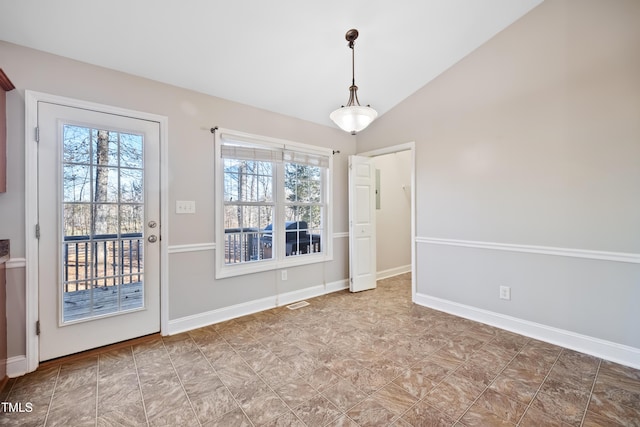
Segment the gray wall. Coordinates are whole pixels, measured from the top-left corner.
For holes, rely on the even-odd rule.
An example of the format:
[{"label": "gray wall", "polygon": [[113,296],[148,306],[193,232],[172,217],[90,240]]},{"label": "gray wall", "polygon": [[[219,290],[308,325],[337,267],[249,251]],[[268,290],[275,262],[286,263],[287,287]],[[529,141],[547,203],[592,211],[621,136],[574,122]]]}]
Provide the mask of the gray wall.
[{"label": "gray wall", "polygon": [[[169,227],[168,246],[215,243],[214,226],[213,169],[214,160],[213,138],[209,130],[213,125],[340,150],[341,154],[334,156],[334,233],[347,233],[347,186],[346,167],[347,155],[355,153],[355,138],[337,129],[318,125],[157,82],[52,55],[0,41],[1,66],[17,88],[8,94],[8,192],[0,195],[0,236],[11,239],[13,266],[8,276],[10,316],[9,357],[24,355],[24,266],[20,267],[20,259],[25,257],[24,192],[24,93],[26,89],[167,116],[169,121]],[[333,262],[289,269],[289,281],[280,284],[274,272],[215,281],[213,269],[213,250],[169,254],[169,319],[172,320],[274,295],[278,292],[290,292],[311,286],[343,280],[348,277],[347,238],[334,238],[335,254]],[[195,200],[196,215],[174,215],[175,200]]]},{"label": "gray wall", "polygon": [[[547,0],[379,119],[357,137],[359,153],[409,141],[416,143],[417,247],[417,294],[634,347],[640,349],[640,312],[637,308],[640,290],[640,144],[640,2],[633,0]],[[600,260],[581,250],[630,254],[635,263]],[[512,301],[499,300],[499,285],[512,287]],[[533,253],[541,247],[556,252],[572,256]],[[495,243],[516,245],[495,250]]]}]

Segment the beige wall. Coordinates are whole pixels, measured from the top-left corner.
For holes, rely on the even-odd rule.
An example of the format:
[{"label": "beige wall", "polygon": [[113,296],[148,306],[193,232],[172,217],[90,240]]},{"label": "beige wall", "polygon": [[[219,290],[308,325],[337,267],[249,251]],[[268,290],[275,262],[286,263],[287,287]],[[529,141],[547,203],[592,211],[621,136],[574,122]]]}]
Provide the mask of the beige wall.
[{"label": "beige wall", "polygon": [[21,266],[12,266],[10,263],[6,270],[7,326],[7,330],[8,358],[23,355],[26,347],[25,307],[26,307],[24,288],[25,278],[25,269]]},{"label": "beige wall", "polygon": [[400,271],[409,269],[411,264],[411,150],[407,150],[399,152],[373,157],[375,168],[380,171],[380,209],[376,210],[376,233],[377,271],[379,277],[396,274]]},{"label": "beige wall", "polygon": [[[358,153],[415,140],[416,148],[417,245],[417,295],[535,323],[639,349],[640,264],[573,256],[614,252],[628,255],[635,261],[640,253],[640,28],[640,2],[633,0],[548,0],[389,112],[356,137]],[[209,128],[214,125],[338,149],[342,152],[335,160],[335,232],[347,232],[346,156],[355,152],[353,137],[332,129],[155,82],[0,42],[1,65],[18,89],[8,94],[9,172],[7,193],[0,196],[0,237],[12,239],[12,257],[24,257],[24,89],[29,89],[169,116],[169,206],[177,200],[196,200],[197,215],[169,216],[170,246],[214,242],[212,184],[213,148]],[[176,319],[274,294],[280,285],[291,291],[294,282],[279,283],[273,273],[214,281],[211,252],[170,254],[170,319]],[[346,239],[337,238],[335,262],[293,270],[288,276],[297,278],[323,277],[327,282],[347,278]],[[480,243],[480,248],[432,243],[437,239]],[[512,286],[512,301],[498,300],[498,285]],[[13,299],[24,298],[24,283],[11,283]],[[570,256],[534,253],[540,247],[567,252]],[[24,354],[23,343],[10,343],[10,355]],[[517,250],[482,248],[497,243],[516,245]],[[22,269],[12,272],[11,281],[24,281]]]},{"label": "beige wall", "polygon": [[[13,260],[25,257],[24,186],[24,93],[26,89],[162,115],[168,117],[169,231],[168,246],[215,243],[214,227],[213,172],[214,153],[211,126],[217,126],[341,150],[334,158],[334,233],[348,232],[347,222],[346,165],[347,155],[355,153],[355,138],[337,129],[318,125],[157,82],[56,56],[0,41],[0,54],[3,69],[17,88],[8,94],[8,192],[0,195],[0,236],[11,239]],[[304,281],[290,280],[280,285],[274,272],[217,281],[213,279],[213,250],[169,254],[169,319],[172,320],[274,295],[278,292],[292,292],[308,286],[347,279],[346,238],[335,238],[335,257],[333,262],[290,269],[289,277],[306,277]],[[24,354],[24,324],[24,268],[18,268],[9,276],[11,291],[9,304],[20,308],[12,311],[9,356],[16,356]],[[193,215],[174,215],[175,200],[195,200],[197,213]]]},{"label": "beige wall", "polygon": [[[417,292],[428,301],[444,301],[479,312],[483,310],[640,349],[640,313],[631,301],[640,301],[640,132],[640,6],[637,0],[547,0],[379,119],[357,137],[359,153],[408,141],[416,143],[417,247]],[[597,259],[580,250],[631,254],[632,263]],[[505,301],[497,297],[500,284],[512,287],[512,301]],[[566,248],[565,255],[533,253],[541,247],[557,252]],[[496,249],[494,243],[515,245]]]}]

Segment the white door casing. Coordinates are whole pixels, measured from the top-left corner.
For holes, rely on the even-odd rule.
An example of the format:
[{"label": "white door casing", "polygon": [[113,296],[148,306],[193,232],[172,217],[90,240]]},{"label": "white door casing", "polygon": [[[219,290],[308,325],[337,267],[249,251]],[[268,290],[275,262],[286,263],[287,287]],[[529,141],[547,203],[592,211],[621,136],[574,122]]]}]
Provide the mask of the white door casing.
[{"label": "white door casing", "polygon": [[376,229],[375,206],[375,168],[371,158],[359,156],[349,156],[349,258],[350,292],[357,292],[375,288],[377,275],[376,266]]},{"label": "white door casing", "polygon": [[[27,314],[27,372],[35,370],[40,361],[164,330],[168,322],[166,277],[168,276],[166,243],[160,237],[160,226],[167,233],[166,178],[162,172],[166,169],[166,143],[167,121],[165,117],[30,91],[26,91],[26,172]],[[143,235],[145,243],[150,234],[157,235],[157,242],[144,244],[144,308],[109,314],[77,322],[65,322],[62,316],[60,291],[61,268],[58,253],[61,249],[60,217],[61,177],[61,157],[59,145],[60,130],[65,120],[120,131],[133,131],[144,135],[145,144],[144,161],[145,173],[144,224]],[[44,176],[39,180],[39,162],[43,163]],[[34,229],[37,224],[40,230],[40,241],[35,236]],[[156,221],[156,227],[152,229],[148,227],[150,219]],[[35,324],[39,319],[40,337],[36,333]]]},{"label": "white door casing", "polygon": [[[408,150],[411,154],[410,166],[411,171],[410,186],[411,210],[411,281],[412,301],[415,302],[417,289],[416,280],[416,247],[415,243],[416,227],[416,179],[415,152],[415,142],[411,141],[406,143],[395,145],[360,153],[357,155],[362,157],[372,158],[383,155],[400,152]],[[373,207],[372,209],[372,215],[376,215]]]}]

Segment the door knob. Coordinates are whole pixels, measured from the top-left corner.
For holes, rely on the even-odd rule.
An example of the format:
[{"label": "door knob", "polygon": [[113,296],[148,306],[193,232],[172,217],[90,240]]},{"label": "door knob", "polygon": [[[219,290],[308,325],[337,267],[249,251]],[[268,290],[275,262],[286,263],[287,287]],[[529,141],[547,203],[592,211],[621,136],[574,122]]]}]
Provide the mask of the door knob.
[{"label": "door knob", "polygon": [[148,222],[148,227],[151,228],[155,228],[157,226],[157,222],[152,220]]},{"label": "door knob", "polygon": [[148,237],[148,241],[151,243],[155,243],[158,240],[156,235],[151,235]]}]

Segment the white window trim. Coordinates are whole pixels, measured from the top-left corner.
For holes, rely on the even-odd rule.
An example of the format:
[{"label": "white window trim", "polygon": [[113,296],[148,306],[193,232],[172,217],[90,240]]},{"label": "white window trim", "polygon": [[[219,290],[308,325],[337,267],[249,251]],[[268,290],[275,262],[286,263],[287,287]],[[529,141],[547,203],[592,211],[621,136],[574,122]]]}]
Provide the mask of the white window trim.
[{"label": "white window trim", "polygon": [[[331,149],[285,140],[240,132],[227,129],[218,128],[214,133],[215,156],[214,179],[216,249],[215,254],[215,278],[219,279],[316,263],[325,262],[333,260],[333,186],[332,182],[333,168],[333,153]],[[284,257],[284,248],[279,245],[278,252],[272,260],[266,260],[228,265],[224,263],[224,240],[225,236],[224,223],[224,169],[221,148],[223,139],[227,139],[284,150],[289,150],[326,156],[329,160],[328,172],[324,178],[323,185],[325,205],[323,223],[323,230],[321,238],[322,252],[315,254],[307,254],[303,256]],[[276,174],[274,178],[274,198],[277,202],[273,218],[281,218],[285,215],[281,211],[283,203],[279,201],[284,187],[284,177]],[[274,220],[273,225],[273,236],[284,234],[283,225]]]}]

